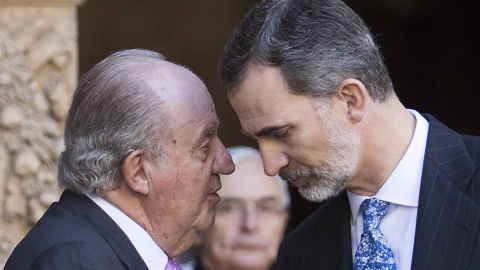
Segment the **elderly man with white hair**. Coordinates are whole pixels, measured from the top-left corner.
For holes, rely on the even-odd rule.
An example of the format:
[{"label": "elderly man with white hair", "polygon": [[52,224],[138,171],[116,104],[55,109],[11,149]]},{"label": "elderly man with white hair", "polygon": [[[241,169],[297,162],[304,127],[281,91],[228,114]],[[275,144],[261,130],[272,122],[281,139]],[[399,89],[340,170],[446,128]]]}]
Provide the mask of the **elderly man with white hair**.
[{"label": "elderly man with white hair", "polygon": [[194,270],[219,270],[223,269],[236,270],[260,270],[271,269],[276,260],[278,248],[283,237],[289,217],[290,196],[288,190],[287,182],[283,181],[277,176],[267,176],[264,171],[262,158],[259,151],[253,148],[242,146],[227,148],[231,155],[236,167],[235,173],[228,175],[221,175],[222,189],[218,192],[222,201],[216,205],[216,219],[212,228],[200,234],[195,245],[197,250],[197,261]]}]

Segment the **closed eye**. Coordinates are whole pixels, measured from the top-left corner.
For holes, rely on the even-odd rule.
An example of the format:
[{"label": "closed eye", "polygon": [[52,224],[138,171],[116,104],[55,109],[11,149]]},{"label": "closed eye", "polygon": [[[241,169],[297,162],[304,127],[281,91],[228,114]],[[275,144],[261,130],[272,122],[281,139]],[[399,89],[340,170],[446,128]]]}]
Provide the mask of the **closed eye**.
[{"label": "closed eye", "polygon": [[293,131],[292,129],[285,129],[287,130],[283,130],[276,132],[275,132],[271,135],[276,139],[284,139],[289,138]]},{"label": "closed eye", "polygon": [[266,127],[261,130],[254,135],[257,137],[272,137],[278,139],[285,139],[292,135],[292,134],[295,130],[298,127],[294,124],[284,124],[286,125],[278,126],[274,126]]},{"label": "closed eye", "polygon": [[207,142],[209,143],[204,144],[201,148],[203,150],[209,150],[211,146],[211,141]]}]

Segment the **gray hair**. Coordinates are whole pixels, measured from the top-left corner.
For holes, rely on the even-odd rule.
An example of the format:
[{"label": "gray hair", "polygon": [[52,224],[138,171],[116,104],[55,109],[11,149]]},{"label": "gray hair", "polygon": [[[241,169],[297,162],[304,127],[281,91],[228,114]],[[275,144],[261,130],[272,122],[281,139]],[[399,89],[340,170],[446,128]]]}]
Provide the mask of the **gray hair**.
[{"label": "gray hair", "polygon": [[244,80],[250,66],[261,65],[279,68],[283,78],[293,94],[322,98],[332,97],[341,82],[346,79],[351,78],[361,81],[365,86],[369,94],[374,100],[382,102],[393,92],[393,86],[379,49],[375,43],[369,30],[360,17],[341,0],[263,0],[247,13],[242,22],[238,25],[226,46],[219,62],[219,75],[223,86],[232,96]]},{"label": "gray hair", "polygon": [[168,118],[164,111],[163,102],[155,91],[148,84],[154,70],[158,68],[158,63],[165,60],[163,55],[156,52],[140,49],[132,49],[114,53],[95,65],[92,69],[82,76],[78,86],[74,93],[71,105],[66,119],[65,132],[65,148],[59,157],[58,172],[59,187],[64,187],[81,194],[91,194],[102,195],[105,191],[117,188],[121,178],[120,163],[130,149],[143,149],[148,157],[159,160],[163,138],[161,135],[168,131]]},{"label": "gray hair", "polygon": [[[243,146],[235,146],[227,148],[232,157],[233,163],[236,165],[241,162],[245,160],[257,160],[262,163],[262,157],[260,152],[256,149],[251,147]],[[288,188],[288,183],[277,175],[276,177],[278,181],[282,188],[284,200],[284,205],[286,208],[290,207],[291,200]]]}]

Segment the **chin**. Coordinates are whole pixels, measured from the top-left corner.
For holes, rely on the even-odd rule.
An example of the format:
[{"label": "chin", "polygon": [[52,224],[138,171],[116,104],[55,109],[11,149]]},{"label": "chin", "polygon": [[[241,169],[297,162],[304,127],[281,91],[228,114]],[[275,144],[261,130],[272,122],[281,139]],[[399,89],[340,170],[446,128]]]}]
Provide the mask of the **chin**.
[{"label": "chin", "polygon": [[235,269],[240,269],[257,270],[265,270],[269,269],[271,265],[269,265],[264,262],[253,262],[244,261],[240,262],[237,262],[239,263],[234,265],[236,265]]},{"label": "chin", "polygon": [[214,212],[213,208],[209,208],[205,210],[204,210],[197,220],[201,222],[197,223],[199,224],[197,227],[199,232],[205,231],[211,228],[213,225],[215,221],[215,210]]},{"label": "chin", "polygon": [[273,262],[269,263],[265,258],[265,254],[259,254],[259,252],[243,252],[240,254],[236,254],[233,256],[237,259],[235,259],[235,264],[239,266],[239,269],[251,269],[249,270],[258,269],[268,269]]}]

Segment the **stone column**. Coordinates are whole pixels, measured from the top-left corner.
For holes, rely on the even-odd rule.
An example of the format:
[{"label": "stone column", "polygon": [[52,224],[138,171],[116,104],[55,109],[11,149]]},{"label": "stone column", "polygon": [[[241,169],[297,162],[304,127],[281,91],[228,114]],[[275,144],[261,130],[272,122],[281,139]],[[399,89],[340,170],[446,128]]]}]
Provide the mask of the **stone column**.
[{"label": "stone column", "polygon": [[15,246],[27,232],[37,221],[52,202],[58,200],[60,192],[57,187],[56,170],[56,163],[63,146],[63,122],[70,101],[71,95],[77,84],[78,72],[77,8],[84,0],[0,0],[0,266],[2,266]]}]

